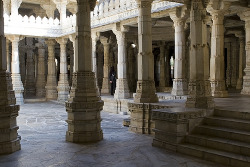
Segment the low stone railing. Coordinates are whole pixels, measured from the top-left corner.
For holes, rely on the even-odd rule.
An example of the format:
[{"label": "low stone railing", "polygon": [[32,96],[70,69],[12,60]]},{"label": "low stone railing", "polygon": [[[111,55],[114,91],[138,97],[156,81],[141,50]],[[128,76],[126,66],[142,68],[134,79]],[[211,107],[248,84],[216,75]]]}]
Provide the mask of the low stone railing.
[{"label": "low stone railing", "polygon": [[[12,35],[18,35],[38,37],[60,37],[68,35],[75,33],[76,21],[76,14],[67,17],[61,25],[60,20],[51,18],[45,18],[30,16],[31,17],[18,15],[19,16],[13,17],[11,14],[10,16],[5,14],[4,16],[5,26],[5,34]],[[138,10],[137,5],[135,0],[112,0],[110,1],[106,1],[97,5],[96,6],[93,12],[91,12],[91,27],[93,28],[105,25],[122,21],[130,18],[134,18],[138,16]],[[176,7],[182,5],[177,3],[159,0],[155,0],[152,4],[152,13],[159,12],[171,8]]]}]

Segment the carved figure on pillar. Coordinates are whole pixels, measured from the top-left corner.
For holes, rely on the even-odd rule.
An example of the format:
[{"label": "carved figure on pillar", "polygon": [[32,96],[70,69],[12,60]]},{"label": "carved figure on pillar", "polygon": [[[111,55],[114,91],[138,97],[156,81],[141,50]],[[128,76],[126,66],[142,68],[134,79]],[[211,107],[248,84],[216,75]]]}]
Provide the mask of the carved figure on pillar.
[{"label": "carved figure on pillar", "polygon": [[74,70],[72,86],[70,92],[70,97],[66,103],[66,110],[68,114],[68,118],[67,120],[68,126],[68,130],[66,133],[66,140],[70,142],[78,142],[82,143],[87,142],[94,142],[99,141],[103,139],[103,135],[101,127],[101,121],[100,112],[102,109],[104,103],[101,100],[97,90],[96,83],[95,74],[92,70],[91,40],[90,11],[93,10],[96,1],[92,0],[77,0],[78,10],[77,14],[76,43],[76,49],[74,61]]},{"label": "carved figure on pillar", "polygon": [[171,94],[177,96],[186,95],[188,91],[187,88],[186,70],[185,63],[186,59],[185,50],[186,43],[185,36],[185,26],[186,20],[188,17],[188,11],[186,6],[181,6],[183,7],[178,7],[171,10],[169,14],[171,18],[174,22],[175,32],[175,66],[174,71],[173,88]]},{"label": "carved figure on pillar", "polygon": [[151,12],[151,6],[152,0],[137,0],[137,4],[139,9],[138,24],[138,41],[139,45],[138,54],[138,80],[137,85],[136,94],[134,98],[134,102],[139,103],[151,103],[158,102],[158,98],[156,94],[155,84],[154,79],[154,59],[152,51],[152,33]]}]

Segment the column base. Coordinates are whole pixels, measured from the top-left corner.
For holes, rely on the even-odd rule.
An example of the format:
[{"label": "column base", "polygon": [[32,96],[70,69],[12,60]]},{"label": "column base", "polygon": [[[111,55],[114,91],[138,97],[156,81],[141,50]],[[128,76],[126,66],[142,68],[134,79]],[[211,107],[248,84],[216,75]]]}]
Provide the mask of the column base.
[{"label": "column base", "polygon": [[46,88],[46,99],[49,100],[56,100],[58,98],[57,93],[57,86],[48,86],[44,87]]},{"label": "column base", "polygon": [[214,100],[212,96],[209,94],[211,94],[208,90],[206,83],[209,83],[205,81],[190,81],[189,84],[189,94],[186,103],[186,107],[189,108],[213,108],[214,106]]},{"label": "column base", "polygon": [[246,74],[247,75],[243,77],[243,88],[241,92],[241,94],[246,95],[250,95],[250,68],[249,70],[247,69],[244,70]]},{"label": "column base", "polygon": [[103,101],[101,101],[97,91],[96,84],[96,80],[93,72],[78,72],[73,74],[73,80],[72,87],[70,93],[70,97],[66,103],[66,110],[68,114],[68,121],[67,119],[68,126],[68,130],[66,133],[66,140],[70,142],[82,143],[91,142],[95,142],[99,141],[103,139],[103,135],[101,127],[101,119],[100,112],[103,107]]},{"label": "column base", "polygon": [[109,78],[103,78],[102,87],[101,92],[102,94],[106,94],[111,93],[111,89],[110,91],[111,87]]},{"label": "column base", "polygon": [[114,98],[119,99],[126,99],[131,97],[130,92],[128,87],[128,83],[127,79],[118,79],[117,82],[117,86],[115,91]]},{"label": "column base", "polygon": [[12,85],[11,74],[4,71],[0,71],[0,81],[1,79],[0,86],[0,137],[0,154],[7,154],[12,153],[21,149],[20,142],[20,136],[18,136],[17,129],[18,131],[18,127],[16,124],[16,117],[18,116],[19,106],[20,105],[16,105],[15,96],[14,92],[12,89]]},{"label": "column base", "polygon": [[184,79],[174,79],[173,82],[173,88],[171,94],[175,96],[181,96],[186,95],[188,94],[187,85],[187,81]]},{"label": "column base", "polygon": [[237,84],[236,89],[241,90],[243,86],[242,83],[243,85],[243,80],[244,79],[240,78],[237,80]]},{"label": "column base", "polygon": [[218,97],[216,98],[224,97],[228,97],[228,91],[226,91],[225,86],[225,81],[210,81],[211,85],[211,92],[213,97]]},{"label": "column base", "polygon": [[16,104],[20,105],[24,104],[23,94],[24,90],[23,84],[21,80],[21,75],[19,74],[12,73],[12,79],[13,89],[15,93],[16,103]]},{"label": "column base", "polygon": [[155,103],[159,101],[156,93],[155,85],[154,81],[137,81],[137,87],[136,94],[134,98],[134,102],[137,103]]}]

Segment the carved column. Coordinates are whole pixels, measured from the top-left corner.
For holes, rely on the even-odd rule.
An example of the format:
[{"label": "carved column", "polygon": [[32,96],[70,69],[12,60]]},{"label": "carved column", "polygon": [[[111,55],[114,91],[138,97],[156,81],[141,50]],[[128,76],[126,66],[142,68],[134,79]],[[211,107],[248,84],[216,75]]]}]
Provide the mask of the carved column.
[{"label": "carved column", "polygon": [[116,84],[116,88],[114,96],[117,99],[123,99],[130,98],[130,94],[128,85],[127,74],[127,54],[126,45],[127,47],[126,38],[126,32],[128,32],[128,27],[123,26],[121,27],[116,27],[115,31],[114,29],[113,31],[116,36],[118,47],[118,59],[117,70],[118,78]]},{"label": "carved column", "polygon": [[69,0],[64,0],[56,1],[58,0],[53,0],[56,5],[56,7],[58,10],[60,14],[60,21],[61,25],[64,25],[66,22],[66,16],[67,18],[66,13],[66,9],[67,5],[69,2]]},{"label": "carved column", "polygon": [[241,92],[241,94],[250,95],[250,10],[246,10],[239,14],[241,19],[245,21],[245,32],[246,32],[245,36],[246,40],[245,42],[246,58],[246,68],[244,69],[245,75],[243,77],[243,88]]},{"label": "carved column", "polygon": [[23,96],[24,89],[22,81],[21,82],[20,68],[19,53],[18,44],[20,40],[20,36],[15,35],[7,36],[7,37],[12,43],[12,60],[11,64],[12,78],[13,90],[15,91],[16,103],[17,104],[22,104],[24,103]]},{"label": "carved column", "polygon": [[40,6],[44,9],[48,18],[53,18],[54,20],[54,13],[56,9],[56,6],[52,4],[41,4]]},{"label": "carved column", "polygon": [[226,83],[227,87],[231,86],[231,45],[230,38],[226,38],[225,41],[225,47],[227,50],[227,62],[226,77]]},{"label": "carved column", "polygon": [[10,47],[10,42],[7,38],[6,41],[6,51],[7,65],[7,72],[11,72],[11,61],[10,50],[8,49],[10,49],[9,45]]},{"label": "carved column", "polygon": [[48,71],[46,87],[46,99],[49,100],[56,100],[57,98],[57,82],[56,71],[55,54],[55,50],[54,52],[55,46],[55,41],[52,39],[50,39],[46,41],[47,47],[48,45]]},{"label": "carved column", "polygon": [[224,22],[223,24],[225,10],[226,11],[228,9],[230,4],[226,2],[211,0],[207,8],[207,10],[212,16],[213,25],[212,26],[211,48],[210,69],[210,76],[211,88],[212,96],[217,97],[227,97],[228,93],[225,86],[225,74],[224,53]]},{"label": "carved column", "polygon": [[238,69],[237,66],[237,60],[236,60],[238,56],[238,46],[239,48],[238,43],[236,38],[232,38],[231,43],[231,86],[235,88],[237,83],[237,73]]},{"label": "carved column", "polygon": [[203,5],[203,1],[198,1],[193,0],[191,1],[190,22],[190,35],[191,39],[190,44],[191,48],[190,49],[190,73],[189,88],[189,92],[188,97],[186,103],[186,107],[197,108],[209,108],[214,106],[213,99],[211,96],[211,92],[207,91],[209,86],[211,85],[206,85],[205,71],[207,67],[206,67],[204,62],[205,58],[205,47],[203,47],[207,45],[207,38],[202,37],[202,34],[207,34],[206,20],[206,11]]},{"label": "carved column", "polygon": [[103,45],[104,49],[104,57],[103,74],[103,79],[101,93],[110,93],[110,83],[109,78],[110,64],[109,60],[110,60],[109,50],[110,48],[109,39],[105,37],[100,36],[102,37],[100,37],[100,41]]},{"label": "carved column", "polygon": [[3,0],[3,2],[4,14],[8,15],[9,16],[10,15],[11,7],[11,0]]},{"label": "carved column", "polygon": [[0,154],[8,154],[12,153],[21,149],[20,144],[20,137],[17,132],[18,128],[16,121],[16,117],[18,116],[19,106],[15,104],[17,103],[15,101],[15,97],[12,85],[11,74],[5,70],[7,69],[6,54],[5,50],[6,48],[5,44],[4,29],[3,8],[3,3],[4,2],[0,1],[0,47],[1,45],[0,57],[0,109]]},{"label": "carved column", "polygon": [[11,17],[16,18],[18,15],[18,10],[22,2],[22,0],[11,0]]},{"label": "carved column", "polygon": [[27,52],[26,67],[26,72],[27,72],[25,80],[25,96],[35,96],[36,91],[35,74],[35,66],[34,53],[33,49],[34,49],[33,43],[33,39],[31,38],[27,38],[27,44],[28,44],[26,48],[27,48],[26,54]]},{"label": "carved column", "polygon": [[165,51],[166,64],[165,69],[165,74],[166,72],[165,79],[166,87],[170,87],[171,73],[170,69],[171,71],[170,60],[170,54],[169,56],[170,52],[169,54],[170,48],[169,44],[166,44]]},{"label": "carved column", "polygon": [[25,50],[21,47],[24,47],[24,45],[21,45],[20,47],[20,41],[19,43],[19,54],[20,66],[20,70],[21,80],[23,84],[25,83],[26,73],[25,56]]},{"label": "carved column", "polygon": [[186,73],[185,60],[186,62],[185,47],[186,43],[185,36],[185,29],[184,29],[186,21],[188,15],[187,11],[186,6],[185,6],[178,8],[173,8],[175,9],[171,10],[170,15],[171,19],[174,21],[175,33],[175,66],[174,71],[173,88],[171,94],[174,95],[179,96],[188,94],[187,93],[187,84]]},{"label": "carved column", "polygon": [[96,84],[95,74],[92,70],[91,40],[90,11],[94,9],[95,3],[97,1],[91,0],[77,0],[78,10],[77,16],[76,41],[76,49],[74,67],[74,71],[72,87],[70,93],[70,97],[66,103],[66,110],[68,113],[68,130],[66,133],[66,140],[70,142],[92,142],[99,141],[103,139],[103,135],[101,127],[101,123],[100,112],[102,110],[103,104],[98,94]]},{"label": "carved column", "polygon": [[244,42],[245,38],[244,40],[244,35],[240,34],[236,34],[236,35],[239,39],[240,46],[239,53],[239,77],[237,81],[237,84],[236,89],[242,89],[243,77],[243,62],[244,50],[244,46],[245,46]]},{"label": "carved column", "polygon": [[36,96],[39,97],[45,97],[46,93],[45,87],[46,83],[45,66],[45,47],[44,40],[40,39],[39,38],[39,43],[36,44],[36,45],[38,48],[38,65],[37,63],[38,67],[37,71],[36,88]]},{"label": "carved column", "polygon": [[166,85],[165,78],[166,74],[165,73],[165,42],[161,42],[160,45],[160,76],[159,87],[160,91],[163,91]]},{"label": "carved column", "polygon": [[75,43],[76,35],[74,34],[70,35],[69,36],[69,40],[72,42],[73,46],[73,54],[70,55],[70,75],[69,82],[71,88],[72,85],[72,79],[74,70],[73,67],[74,69],[74,64],[75,50]]},{"label": "carved column", "polygon": [[139,8],[138,25],[138,41],[139,45],[138,56],[138,78],[136,94],[133,100],[137,103],[151,103],[158,102],[158,98],[156,94],[156,92],[154,80],[154,57],[152,51],[152,32],[151,11],[151,6],[152,0],[137,0],[138,10]]},{"label": "carved column", "polygon": [[67,62],[66,48],[67,40],[69,39],[63,38],[58,38],[57,41],[60,45],[60,73],[58,85],[57,89],[58,91],[58,101],[63,102],[64,102],[68,99],[69,91],[70,88],[69,87],[68,77]]}]

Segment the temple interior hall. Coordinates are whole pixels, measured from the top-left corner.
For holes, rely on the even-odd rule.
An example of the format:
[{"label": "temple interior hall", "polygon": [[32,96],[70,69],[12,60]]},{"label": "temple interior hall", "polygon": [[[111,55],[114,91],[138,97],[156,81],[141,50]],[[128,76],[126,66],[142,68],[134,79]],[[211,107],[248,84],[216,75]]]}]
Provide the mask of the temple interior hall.
[{"label": "temple interior hall", "polygon": [[250,0],[79,0],[0,0],[0,167],[74,167],[78,166],[101,167],[155,167],[246,167],[250,166]]}]

